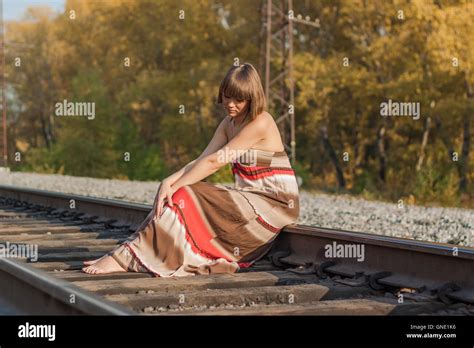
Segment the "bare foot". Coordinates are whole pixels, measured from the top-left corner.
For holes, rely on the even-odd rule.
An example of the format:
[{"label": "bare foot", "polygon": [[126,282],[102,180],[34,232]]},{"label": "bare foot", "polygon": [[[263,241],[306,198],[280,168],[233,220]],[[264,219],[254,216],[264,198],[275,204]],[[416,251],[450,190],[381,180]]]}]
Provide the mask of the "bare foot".
[{"label": "bare foot", "polygon": [[107,256],[108,256],[108,252],[107,254],[105,254],[101,257],[94,260],[86,261],[85,261],[82,263],[86,266],[89,266],[93,264],[94,264]]},{"label": "bare foot", "polygon": [[107,255],[105,255],[100,258],[93,260],[88,261],[84,261],[83,263],[85,266],[89,266],[97,262],[101,259]]},{"label": "bare foot", "polygon": [[103,257],[98,261],[92,265],[83,268],[82,271],[86,273],[93,274],[102,274],[118,272],[126,272],[126,270],[121,267],[114,258],[108,255],[104,256],[106,257]]}]

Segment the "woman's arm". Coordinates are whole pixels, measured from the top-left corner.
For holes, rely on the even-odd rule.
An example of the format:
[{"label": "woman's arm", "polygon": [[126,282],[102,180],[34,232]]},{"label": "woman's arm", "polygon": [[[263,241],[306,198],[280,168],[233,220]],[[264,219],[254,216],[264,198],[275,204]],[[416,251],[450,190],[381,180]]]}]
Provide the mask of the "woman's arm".
[{"label": "woman's arm", "polygon": [[219,149],[227,143],[228,139],[225,130],[228,120],[227,116],[221,122],[215,132],[213,137],[208,145],[201,155],[196,159],[190,162],[180,170],[163,180],[162,184],[157,194],[157,200],[155,197],[154,209],[158,217],[162,215],[164,200],[168,199],[168,205],[170,204],[172,195],[176,190],[171,186],[176,184],[181,178],[191,172],[197,163]]},{"label": "woman's arm", "polygon": [[166,181],[171,185],[175,183],[184,173],[190,170],[197,160],[198,159],[195,159],[187,164],[182,168],[178,171],[169,176],[163,180],[163,182]]},{"label": "woman's arm", "polygon": [[228,163],[232,162],[265,137],[266,130],[268,129],[268,120],[264,117],[259,117],[246,126],[228,143],[217,151],[196,160],[196,162],[191,169],[185,173],[171,186],[174,192],[186,185],[191,185],[203,179],[212,174]]},{"label": "woman's arm", "polygon": [[185,165],[185,166],[178,171],[164,179],[163,181],[167,181],[171,186],[186,173],[191,170],[197,161],[202,158],[207,156],[212,153],[216,151],[226,144],[228,140],[225,130],[228,121],[226,116],[221,122],[217,128],[211,140],[204,151],[203,151],[199,157]]}]

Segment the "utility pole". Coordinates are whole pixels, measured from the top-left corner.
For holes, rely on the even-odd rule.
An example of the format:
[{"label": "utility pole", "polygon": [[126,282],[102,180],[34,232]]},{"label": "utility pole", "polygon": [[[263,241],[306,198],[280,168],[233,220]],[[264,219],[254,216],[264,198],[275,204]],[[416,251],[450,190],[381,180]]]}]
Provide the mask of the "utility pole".
[{"label": "utility pole", "polygon": [[7,112],[6,91],[5,68],[5,35],[3,15],[3,0],[2,0],[0,4],[0,31],[1,41],[0,45],[1,65],[2,91],[2,128],[3,150],[3,165],[7,170],[8,166],[8,161],[7,138]]},{"label": "utility pole", "polygon": [[304,17],[299,14],[295,17],[292,0],[262,0],[261,12],[262,28],[260,34],[261,41],[260,58],[260,70],[264,72],[265,93],[268,103],[268,108],[278,115],[276,122],[280,130],[285,149],[290,152],[291,163],[295,163],[296,155],[295,116],[293,70],[293,45],[294,23],[312,26],[319,29],[321,24],[318,18],[312,21],[309,16]]},{"label": "utility pole", "polygon": [[264,64],[264,83],[265,93],[269,108],[277,114],[276,122],[280,131],[285,149],[290,152],[291,163],[295,162],[296,154],[294,100],[294,83],[292,73],[293,61],[293,24],[288,15],[292,9],[292,0],[263,0],[262,13],[262,32],[265,38],[265,50],[261,49],[261,53],[265,57],[260,59]]}]

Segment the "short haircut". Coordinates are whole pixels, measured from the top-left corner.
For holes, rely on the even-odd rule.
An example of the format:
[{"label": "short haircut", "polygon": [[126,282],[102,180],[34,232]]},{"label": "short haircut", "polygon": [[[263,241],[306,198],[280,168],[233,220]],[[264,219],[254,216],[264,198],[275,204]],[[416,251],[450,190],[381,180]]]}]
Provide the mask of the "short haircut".
[{"label": "short haircut", "polygon": [[251,121],[258,115],[265,111],[267,104],[265,95],[259,75],[256,69],[249,63],[245,63],[239,66],[233,66],[227,73],[220,85],[217,103],[222,104],[222,94],[224,93],[226,97],[249,101],[249,105],[247,110],[246,117],[249,116]]}]

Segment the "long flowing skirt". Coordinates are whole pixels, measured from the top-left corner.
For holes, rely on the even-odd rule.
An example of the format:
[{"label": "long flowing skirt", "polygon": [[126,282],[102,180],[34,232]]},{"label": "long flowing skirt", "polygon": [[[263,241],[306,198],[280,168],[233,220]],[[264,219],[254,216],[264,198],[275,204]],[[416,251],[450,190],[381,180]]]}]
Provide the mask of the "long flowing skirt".
[{"label": "long flowing skirt", "polygon": [[125,270],[136,272],[151,272],[156,276],[165,277],[217,273],[232,273],[249,266],[268,252],[274,240],[283,227],[294,221],[299,211],[289,209],[287,204],[258,193],[240,191],[228,186],[201,181],[192,185],[184,186],[174,193],[172,208],[166,204],[159,219],[153,209],[139,227],[126,241],[109,253]]}]

